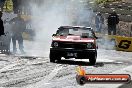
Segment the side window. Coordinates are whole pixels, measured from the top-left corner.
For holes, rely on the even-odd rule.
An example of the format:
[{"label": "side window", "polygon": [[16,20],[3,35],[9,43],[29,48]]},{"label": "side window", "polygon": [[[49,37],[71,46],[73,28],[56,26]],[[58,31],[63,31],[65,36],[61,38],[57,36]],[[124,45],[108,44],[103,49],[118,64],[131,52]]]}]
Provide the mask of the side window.
[{"label": "side window", "polygon": [[82,37],[84,38],[88,38],[89,37],[89,33],[82,33]]},{"label": "side window", "polygon": [[68,29],[60,29],[58,30],[57,30],[56,34],[61,35],[68,35],[69,33]]},{"label": "side window", "polygon": [[94,34],[90,31],[89,33],[89,37],[94,38]]}]

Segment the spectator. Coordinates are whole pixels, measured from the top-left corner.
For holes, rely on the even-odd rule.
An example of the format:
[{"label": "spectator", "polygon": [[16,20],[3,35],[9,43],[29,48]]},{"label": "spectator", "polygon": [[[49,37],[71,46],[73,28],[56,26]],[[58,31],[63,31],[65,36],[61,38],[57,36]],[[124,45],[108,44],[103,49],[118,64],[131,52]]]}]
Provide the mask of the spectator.
[{"label": "spectator", "polygon": [[4,26],[3,22],[1,18],[2,16],[2,12],[0,10],[0,36],[3,35],[4,35]]},{"label": "spectator", "polygon": [[13,18],[10,22],[12,23],[12,35],[13,49],[13,50],[14,55],[17,51],[16,45],[16,41],[18,41],[19,46],[19,50],[20,50],[22,54],[25,53],[23,49],[24,49],[23,43],[23,39],[22,35],[25,29],[26,29],[26,25],[24,21],[21,17],[19,13],[17,16],[18,17]]},{"label": "spectator", "polygon": [[113,31],[113,35],[116,35],[116,26],[119,22],[119,17],[116,13],[115,11],[109,15],[108,20],[108,35],[111,35],[112,30]]},{"label": "spectator", "polygon": [[102,26],[104,23],[104,19],[101,13],[100,12],[96,14],[95,20],[96,28],[97,32],[101,33]]}]

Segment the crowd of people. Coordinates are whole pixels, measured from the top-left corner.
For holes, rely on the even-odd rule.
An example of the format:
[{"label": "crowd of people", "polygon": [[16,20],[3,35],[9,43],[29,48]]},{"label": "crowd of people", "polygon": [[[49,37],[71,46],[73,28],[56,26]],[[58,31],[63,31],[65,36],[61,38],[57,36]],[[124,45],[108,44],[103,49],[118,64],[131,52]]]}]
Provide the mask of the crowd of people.
[{"label": "crowd of people", "polygon": [[[117,26],[119,22],[119,16],[117,15],[115,11],[114,11],[110,14],[109,15],[107,19],[107,25],[108,35],[116,35],[117,30]],[[96,32],[101,33],[103,30],[102,26],[104,25],[104,17],[103,16],[100,12],[96,14],[95,21],[96,28]]]},{"label": "crowd of people", "polygon": [[118,35],[122,36],[131,37],[132,35],[132,23],[130,22],[126,22],[120,21],[119,17],[115,11],[113,11],[113,12],[108,15],[109,16],[104,16],[104,14],[102,14],[99,12],[96,14],[95,19],[95,31],[98,33],[102,33],[105,34],[103,33],[110,35]]}]

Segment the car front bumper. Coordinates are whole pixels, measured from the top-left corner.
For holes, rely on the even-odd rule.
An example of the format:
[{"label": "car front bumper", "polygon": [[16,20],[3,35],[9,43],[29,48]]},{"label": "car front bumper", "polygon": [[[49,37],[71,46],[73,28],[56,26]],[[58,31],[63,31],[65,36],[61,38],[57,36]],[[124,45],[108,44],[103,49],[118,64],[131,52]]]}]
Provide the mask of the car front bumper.
[{"label": "car front bumper", "polygon": [[50,49],[50,53],[61,56],[61,57],[70,58],[83,59],[89,59],[94,56],[98,54],[97,53],[96,49],[81,49],[67,48],[52,48],[52,46]]}]

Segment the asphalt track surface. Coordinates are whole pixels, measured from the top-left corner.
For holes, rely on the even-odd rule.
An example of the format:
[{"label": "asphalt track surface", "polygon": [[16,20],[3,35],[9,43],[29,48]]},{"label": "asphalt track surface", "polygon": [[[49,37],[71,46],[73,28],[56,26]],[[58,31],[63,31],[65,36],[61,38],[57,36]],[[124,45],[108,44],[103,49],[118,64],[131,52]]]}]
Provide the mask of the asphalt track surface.
[{"label": "asphalt track surface", "polygon": [[[36,47],[37,50],[33,50],[35,51],[44,52],[42,54],[37,56],[37,52],[35,56],[31,55],[32,52],[33,54],[33,51],[29,52],[31,51],[26,47],[24,48],[27,48],[27,52],[30,53],[31,54],[24,55],[15,55],[17,56],[11,55],[10,56],[2,55],[0,57],[0,86],[3,87],[13,87],[32,88],[88,88],[86,87],[93,88],[99,88],[98,83],[97,85],[87,84],[83,86],[78,85],[75,78],[76,74],[76,68],[79,64],[80,65],[85,69],[87,73],[92,74],[109,74],[115,71],[120,70],[129,66],[132,64],[132,58],[131,52],[126,52],[111,50],[99,49],[98,52],[98,56],[96,65],[93,66],[89,64],[88,60],[87,59],[83,60],[76,60],[71,58],[70,60],[63,60],[57,63],[50,63],[49,60],[48,56],[49,52],[45,50],[45,52],[40,50],[44,48],[42,48]],[[105,87],[100,87],[101,88],[108,88],[104,86]],[[24,42],[27,44],[28,46],[28,42]]]}]

